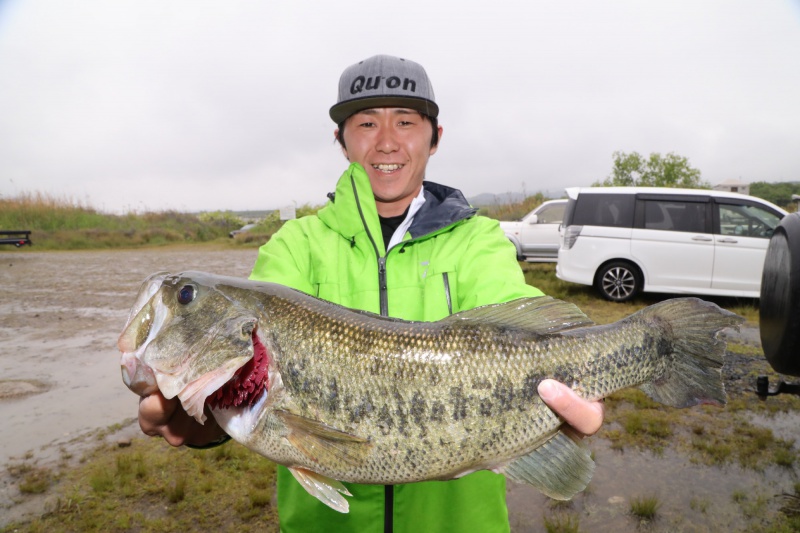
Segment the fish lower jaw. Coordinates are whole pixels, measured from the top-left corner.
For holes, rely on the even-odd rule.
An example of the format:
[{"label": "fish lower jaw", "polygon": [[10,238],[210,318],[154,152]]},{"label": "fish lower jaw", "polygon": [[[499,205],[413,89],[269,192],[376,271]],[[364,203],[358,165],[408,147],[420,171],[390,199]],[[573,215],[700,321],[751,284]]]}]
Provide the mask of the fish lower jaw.
[{"label": "fish lower jaw", "polygon": [[132,391],[142,397],[150,395],[159,390],[155,375],[150,367],[142,363],[135,354],[127,352],[122,354],[121,363],[121,369],[122,379],[125,385]]}]

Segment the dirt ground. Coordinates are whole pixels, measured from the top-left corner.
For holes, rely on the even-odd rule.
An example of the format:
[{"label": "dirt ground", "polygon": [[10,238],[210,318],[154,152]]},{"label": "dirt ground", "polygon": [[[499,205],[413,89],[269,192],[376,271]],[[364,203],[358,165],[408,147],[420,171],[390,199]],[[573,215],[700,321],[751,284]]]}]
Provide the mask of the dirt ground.
[{"label": "dirt ground", "polygon": [[[127,437],[140,434],[136,423],[137,397],[122,384],[116,342],[143,279],[157,271],[200,270],[246,278],[257,255],[255,249],[229,250],[195,247],[121,251],[43,252],[28,249],[0,251],[0,421],[0,515],[7,519],[36,511],[36,499],[21,500],[5,472],[5,466],[22,461],[40,464],[58,460],[63,450],[89,444],[99,430],[121,422]],[[723,470],[703,467],[669,451],[658,458],[647,453],[627,452],[622,455],[609,448],[608,442],[596,437],[590,441],[598,466],[590,491],[576,498],[572,509],[582,513],[581,529],[636,530],[638,525],[626,515],[626,503],[633,494],[657,494],[663,503],[661,525],[653,530],[737,531],[742,517],[730,498],[733,490],[770,496],[788,491],[795,478],[793,471],[758,474],[731,467]],[[513,531],[541,531],[543,512],[549,512],[547,499],[530,487],[509,483],[510,517]],[[783,438],[793,438],[799,420],[795,417],[774,425],[789,432]],[[757,332],[751,330],[743,334],[757,343]],[[699,500],[707,510],[697,511],[692,505]],[[746,369],[737,372],[746,377]]]},{"label": "dirt ground", "polygon": [[[22,461],[44,463],[58,459],[61,449],[81,440],[81,436],[136,417],[138,399],[122,383],[116,343],[143,279],[155,271],[199,270],[242,277],[248,276],[257,253],[256,249],[224,250],[196,247],[119,251],[41,252],[29,249],[0,249],[0,418],[3,422],[0,432],[0,465]],[[0,483],[0,512],[11,502],[13,489],[6,480]]]}]

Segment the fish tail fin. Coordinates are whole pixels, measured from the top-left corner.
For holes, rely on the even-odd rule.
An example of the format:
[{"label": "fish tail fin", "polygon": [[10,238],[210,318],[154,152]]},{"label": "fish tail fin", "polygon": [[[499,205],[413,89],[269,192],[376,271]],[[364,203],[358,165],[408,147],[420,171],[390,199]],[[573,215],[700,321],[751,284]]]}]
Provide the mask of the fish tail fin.
[{"label": "fish tail fin", "polygon": [[743,322],[743,318],[712,303],[696,298],[676,298],[648,307],[641,311],[645,320],[656,323],[664,332],[665,338],[672,341],[659,347],[660,355],[665,358],[666,368],[652,381],[638,387],[654,400],[673,407],[685,407],[706,403],[722,405],[726,404],[726,395],[721,375],[726,342],[718,337],[719,331],[730,327],[737,328]]}]

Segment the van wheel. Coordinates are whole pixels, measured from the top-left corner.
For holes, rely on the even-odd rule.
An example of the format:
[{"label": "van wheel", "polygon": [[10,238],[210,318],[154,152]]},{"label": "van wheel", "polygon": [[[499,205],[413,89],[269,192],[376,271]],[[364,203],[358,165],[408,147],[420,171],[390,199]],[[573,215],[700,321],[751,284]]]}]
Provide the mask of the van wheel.
[{"label": "van wheel", "polygon": [[595,286],[604,298],[612,301],[621,302],[629,301],[639,293],[643,286],[643,282],[641,273],[638,268],[630,263],[623,261],[614,261],[603,266],[598,272],[596,277]]}]

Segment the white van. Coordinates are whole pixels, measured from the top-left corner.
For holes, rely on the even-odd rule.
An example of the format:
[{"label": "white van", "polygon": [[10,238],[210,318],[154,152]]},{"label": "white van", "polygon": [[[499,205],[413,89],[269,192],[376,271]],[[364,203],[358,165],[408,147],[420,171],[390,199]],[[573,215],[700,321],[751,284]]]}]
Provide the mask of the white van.
[{"label": "white van", "polygon": [[594,286],[607,300],[628,301],[641,291],[758,298],[766,250],[773,231],[787,212],[771,203],[755,197],[714,190],[624,187],[566,188],[569,199],[562,226],[556,274],[562,280]]}]

